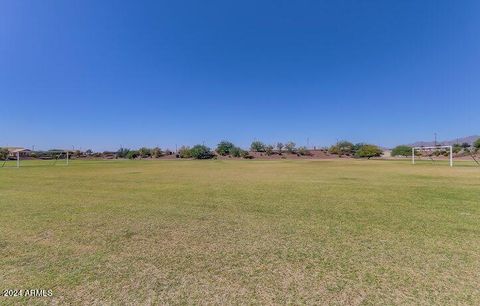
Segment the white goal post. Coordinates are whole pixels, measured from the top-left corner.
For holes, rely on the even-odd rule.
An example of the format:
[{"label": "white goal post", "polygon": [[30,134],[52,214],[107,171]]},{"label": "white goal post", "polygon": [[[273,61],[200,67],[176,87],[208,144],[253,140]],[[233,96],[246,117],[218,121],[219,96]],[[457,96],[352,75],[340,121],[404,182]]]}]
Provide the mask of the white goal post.
[{"label": "white goal post", "polygon": [[453,147],[451,146],[435,146],[431,147],[412,147],[412,164],[415,164],[415,151],[418,150],[425,150],[432,151],[438,149],[447,149],[449,153],[449,161],[450,167],[453,167]]},{"label": "white goal post", "polygon": [[16,166],[8,166],[7,164],[11,159],[11,157],[7,155],[7,156],[4,161],[3,159],[1,166],[0,164],[0,168],[19,168],[20,166],[20,154],[21,153],[17,152],[13,154],[15,155]]}]

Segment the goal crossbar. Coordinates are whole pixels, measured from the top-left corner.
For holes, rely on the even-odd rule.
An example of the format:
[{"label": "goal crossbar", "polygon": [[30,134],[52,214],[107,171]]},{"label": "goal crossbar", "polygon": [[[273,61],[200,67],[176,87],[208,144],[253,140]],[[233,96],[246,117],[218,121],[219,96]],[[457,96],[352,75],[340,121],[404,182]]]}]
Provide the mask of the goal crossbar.
[{"label": "goal crossbar", "polygon": [[453,146],[427,146],[425,147],[412,147],[412,164],[415,164],[415,150],[424,150],[443,149],[448,149],[449,151],[449,163],[450,167],[453,167]]}]

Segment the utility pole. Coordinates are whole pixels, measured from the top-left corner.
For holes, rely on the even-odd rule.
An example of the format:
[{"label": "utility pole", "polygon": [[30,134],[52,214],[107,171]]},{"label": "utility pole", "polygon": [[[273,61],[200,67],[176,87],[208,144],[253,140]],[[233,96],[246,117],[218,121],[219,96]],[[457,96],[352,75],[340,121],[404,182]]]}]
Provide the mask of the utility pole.
[{"label": "utility pole", "polygon": [[434,135],[435,139],[434,144],[435,142],[435,146],[437,146],[437,134],[435,131]]}]

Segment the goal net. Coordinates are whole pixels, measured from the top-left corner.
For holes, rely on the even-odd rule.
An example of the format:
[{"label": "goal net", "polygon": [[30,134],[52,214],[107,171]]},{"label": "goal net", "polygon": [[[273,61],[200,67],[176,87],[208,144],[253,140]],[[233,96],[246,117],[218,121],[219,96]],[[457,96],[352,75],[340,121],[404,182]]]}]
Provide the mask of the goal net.
[{"label": "goal net", "polygon": [[448,160],[450,167],[453,167],[453,146],[435,146],[431,147],[412,147],[412,164],[415,164],[416,160],[423,159],[429,160],[433,162],[440,159],[448,158]]},{"label": "goal net", "polygon": [[47,151],[38,151],[32,152],[31,157],[35,159],[40,160],[48,161],[48,165],[53,165],[51,166],[60,165],[69,165],[70,157],[70,152],[67,150],[49,150]]},{"label": "goal net", "polygon": [[[70,159],[70,152],[67,150],[59,150],[37,151],[33,151],[26,149],[7,149],[2,152],[0,162],[0,168],[18,168],[24,165],[24,160],[37,161],[42,161],[41,164],[46,166],[65,165],[69,165]],[[28,163],[29,166],[33,164],[38,165],[38,163]]]}]

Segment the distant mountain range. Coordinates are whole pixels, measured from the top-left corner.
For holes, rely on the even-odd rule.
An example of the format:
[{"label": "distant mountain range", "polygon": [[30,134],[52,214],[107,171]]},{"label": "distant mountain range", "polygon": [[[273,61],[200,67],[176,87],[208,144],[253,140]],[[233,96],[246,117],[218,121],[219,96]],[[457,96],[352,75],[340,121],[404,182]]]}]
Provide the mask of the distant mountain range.
[{"label": "distant mountain range", "polygon": [[[461,144],[467,142],[465,143],[473,144],[476,140],[480,138],[480,136],[478,135],[474,135],[472,136],[464,137],[450,140],[438,141],[437,140],[437,145],[453,145],[457,143]],[[434,146],[436,142],[432,141],[417,141],[417,142],[409,144],[407,145],[412,146]]]}]

